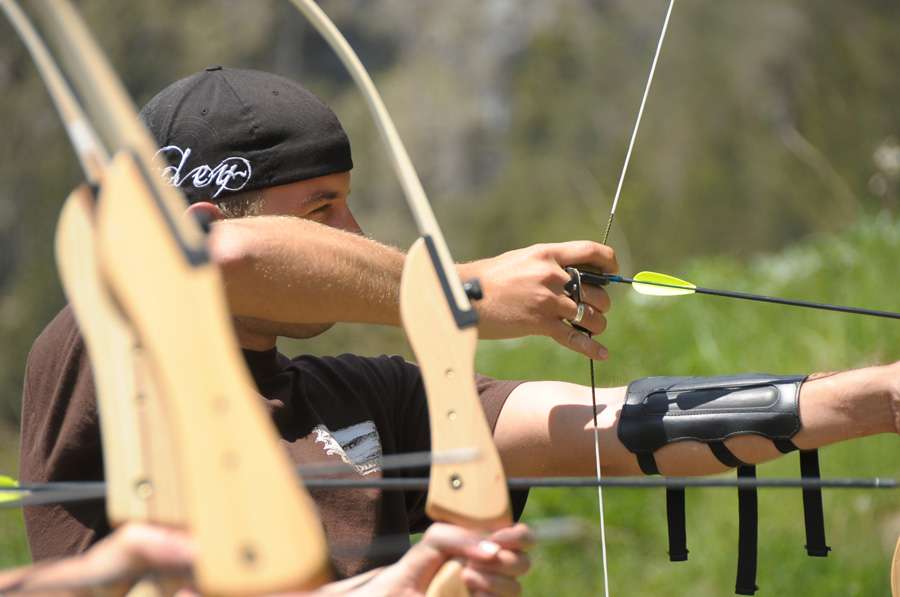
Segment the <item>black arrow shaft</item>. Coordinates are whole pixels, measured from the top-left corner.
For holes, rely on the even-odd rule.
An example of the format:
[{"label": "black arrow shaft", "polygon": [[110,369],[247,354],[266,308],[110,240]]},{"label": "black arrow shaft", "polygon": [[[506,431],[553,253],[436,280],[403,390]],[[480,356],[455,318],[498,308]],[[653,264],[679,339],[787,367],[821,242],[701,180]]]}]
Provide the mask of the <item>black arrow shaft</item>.
[{"label": "black arrow shaft", "polygon": [[[744,292],[723,290],[699,287],[689,289],[696,293],[745,300],[830,311],[894,319],[900,319],[900,313],[896,312],[877,310],[784,298],[775,297]],[[610,282],[629,284],[641,284],[682,290],[686,290],[689,288],[683,286],[658,282],[642,281],[627,277],[608,274],[597,274],[589,272],[581,272],[581,282],[594,286],[603,286]]]}]

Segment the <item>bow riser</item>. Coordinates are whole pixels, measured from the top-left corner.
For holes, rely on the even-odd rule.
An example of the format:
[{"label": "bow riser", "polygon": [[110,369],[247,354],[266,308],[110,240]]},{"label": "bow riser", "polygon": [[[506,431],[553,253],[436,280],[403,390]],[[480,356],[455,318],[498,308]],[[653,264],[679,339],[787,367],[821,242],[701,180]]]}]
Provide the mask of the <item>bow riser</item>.
[{"label": "bow riser", "polygon": [[132,354],[135,344],[134,337],[104,289],[97,265],[97,257],[94,246],[93,207],[93,192],[83,184],[66,199],[56,229],[56,263],[65,291],[76,317],[91,358],[101,424],[100,429],[104,450],[103,460],[104,474],[107,484],[106,512],[111,525],[116,526],[130,520],[150,520],[148,493],[144,490],[151,481],[144,462],[136,397],[137,387],[133,373]]},{"label": "bow riser", "polygon": [[429,412],[432,451],[437,452],[467,448],[475,448],[480,456],[478,460],[466,463],[432,465],[426,509],[431,518],[464,526],[493,529],[509,525],[512,521],[505,476],[499,456],[483,412],[475,385],[474,358],[477,341],[477,330],[474,326],[459,328],[447,301],[434,300],[444,292],[434,254],[429,250],[425,240],[420,238],[413,244],[406,257],[401,283],[400,296],[401,316],[408,340],[416,354],[425,386]]},{"label": "bow riser", "polygon": [[[161,522],[178,526],[186,524],[178,500],[170,489],[178,486],[171,477],[174,473],[174,460],[166,442],[165,427],[142,424],[148,411],[160,411],[150,375],[135,375],[145,365],[134,335],[106,291],[96,263],[93,218],[94,198],[91,190],[82,184],[67,198],[60,215],[56,233],[56,262],[65,291],[76,317],[90,355],[95,382],[102,443],[104,447],[104,476],[107,481],[107,514],[112,526],[118,526],[130,520]],[[151,472],[150,454],[155,454],[162,461],[155,472]],[[153,451],[144,451],[148,439]],[[150,435],[151,428],[158,433]]]},{"label": "bow riser", "polygon": [[183,482],[178,476],[178,449],[165,408],[165,403],[160,397],[160,390],[151,370],[151,364],[144,348],[137,343],[131,346],[132,361],[135,389],[134,401],[139,425],[138,435],[144,460],[144,471],[148,483],[142,491],[139,487],[137,493],[145,497],[148,504],[149,521],[177,527],[186,527],[189,523],[182,491]]}]

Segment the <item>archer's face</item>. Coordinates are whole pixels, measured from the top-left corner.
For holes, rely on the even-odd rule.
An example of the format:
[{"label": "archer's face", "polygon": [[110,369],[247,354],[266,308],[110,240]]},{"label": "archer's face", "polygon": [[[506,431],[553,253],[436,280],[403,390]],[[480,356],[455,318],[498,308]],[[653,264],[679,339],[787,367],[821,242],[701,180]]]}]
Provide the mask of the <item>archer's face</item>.
[{"label": "archer's face", "polygon": [[[325,225],[361,235],[361,229],[351,212],[348,205],[351,177],[350,172],[343,172],[274,187],[263,189],[258,215],[273,215],[295,217],[312,220]],[[280,322],[272,322],[248,318],[238,318],[239,325],[247,331],[268,336],[279,336],[298,339],[312,338],[328,330],[334,323],[306,324],[295,324]]]},{"label": "archer's face", "polygon": [[297,217],[312,220],[322,224],[357,234],[361,233],[361,229],[351,212],[348,205],[351,177],[350,172],[343,172],[269,188],[263,190],[259,215],[276,215]]}]

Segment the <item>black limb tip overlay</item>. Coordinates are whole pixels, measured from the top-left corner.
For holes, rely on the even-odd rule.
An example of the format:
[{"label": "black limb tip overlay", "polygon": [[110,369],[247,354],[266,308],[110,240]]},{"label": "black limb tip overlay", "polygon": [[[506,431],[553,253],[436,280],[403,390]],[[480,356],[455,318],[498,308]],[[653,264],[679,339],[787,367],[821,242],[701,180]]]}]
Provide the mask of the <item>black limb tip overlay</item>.
[{"label": "black limb tip overlay", "polygon": [[473,278],[473,279],[466,281],[463,285],[464,290],[469,300],[474,301],[482,300],[484,296],[483,289],[478,278]]}]

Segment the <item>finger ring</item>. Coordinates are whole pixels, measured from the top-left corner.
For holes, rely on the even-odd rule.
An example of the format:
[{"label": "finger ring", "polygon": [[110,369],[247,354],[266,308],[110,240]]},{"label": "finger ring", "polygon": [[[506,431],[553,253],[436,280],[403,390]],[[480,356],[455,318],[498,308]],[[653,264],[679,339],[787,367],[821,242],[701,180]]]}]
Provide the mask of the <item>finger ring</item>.
[{"label": "finger ring", "polygon": [[580,324],[584,316],[586,311],[586,307],[584,303],[577,303],[577,309],[575,317],[569,322],[575,325]]}]

